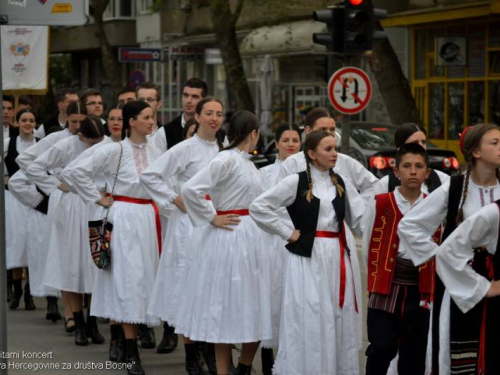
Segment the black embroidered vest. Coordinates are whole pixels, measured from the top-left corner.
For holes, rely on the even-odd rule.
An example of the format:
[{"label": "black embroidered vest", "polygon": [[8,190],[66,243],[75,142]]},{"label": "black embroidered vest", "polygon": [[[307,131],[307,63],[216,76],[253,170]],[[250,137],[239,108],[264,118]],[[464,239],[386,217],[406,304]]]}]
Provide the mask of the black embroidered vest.
[{"label": "black embroidered vest", "polygon": [[[295,229],[300,230],[301,235],[296,243],[287,243],[286,248],[292,253],[300,256],[311,257],[318,220],[320,207],[320,199],[314,196],[310,203],[306,200],[306,194],[309,189],[309,183],[307,174],[305,171],[298,174],[299,180],[296,199],[292,205],[286,208],[292,220]],[[341,177],[337,175],[338,184],[345,190],[341,197],[338,193],[332,204],[336,214],[336,218],[339,224],[339,230],[343,231],[343,224],[345,216],[346,202],[345,184]]]}]

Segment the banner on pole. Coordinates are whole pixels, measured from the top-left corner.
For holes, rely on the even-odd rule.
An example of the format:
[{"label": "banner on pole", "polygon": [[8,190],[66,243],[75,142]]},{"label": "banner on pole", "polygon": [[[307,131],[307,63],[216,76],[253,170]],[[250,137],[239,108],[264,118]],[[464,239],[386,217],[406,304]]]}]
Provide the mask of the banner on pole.
[{"label": "banner on pole", "polygon": [[7,92],[18,91],[28,94],[45,94],[47,90],[48,76],[48,62],[49,54],[48,52],[49,26],[1,26],[1,45],[2,49],[1,53],[2,63],[2,89]]}]

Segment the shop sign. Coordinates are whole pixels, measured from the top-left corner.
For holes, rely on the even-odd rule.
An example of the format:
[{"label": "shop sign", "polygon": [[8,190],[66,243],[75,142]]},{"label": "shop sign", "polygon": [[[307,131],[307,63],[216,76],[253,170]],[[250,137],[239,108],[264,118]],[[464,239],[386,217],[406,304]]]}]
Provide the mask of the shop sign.
[{"label": "shop sign", "polygon": [[361,69],[354,67],[344,67],[335,72],[332,76],[328,84],[328,95],[332,105],[335,109],[341,113],[350,115],[358,113],[365,109],[370,101],[372,93],[372,87],[371,82],[367,74]]},{"label": "shop sign", "polygon": [[189,61],[192,60],[202,60],[205,55],[205,49],[201,47],[187,46],[179,46],[177,47],[171,47],[167,48],[168,54],[170,60],[185,60]]},{"label": "shop sign", "polygon": [[435,53],[436,57],[435,60],[437,66],[466,66],[467,48],[467,42],[465,37],[440,37],[435,39]]},{"label": "shop sign", "polygon": [[121,47],[119,50],[119,62],[161,62],[161,49],[156,49],[134,48]]},{"label": "shop sign", "polygon": [[206,49],[205,50],[205,63],[208,65],[218,65],[223,64],[223,61],[220,49],[216,48],[208,48]]}]

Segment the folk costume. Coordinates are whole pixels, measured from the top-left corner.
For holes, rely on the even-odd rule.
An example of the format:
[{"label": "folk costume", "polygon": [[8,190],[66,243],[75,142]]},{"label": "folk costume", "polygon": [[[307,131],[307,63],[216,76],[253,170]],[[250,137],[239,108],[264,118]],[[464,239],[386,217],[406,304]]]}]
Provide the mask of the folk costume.
[{"label": "folk costume", "polygon": [[[456,216],[462,200],[465,176],[453,176],[448,183],[444,184],[413,209],[402,219],[398,228],[398,235],[415,265],[420,265],[436,255],[438,246],[430,237],[446,219],[446,226],[443,233],[442,240],[446,239],[456,228]],[[467,317],[463,315],[453,301],[450,301],[450,296],[439,279],[436,278],[432,320],[433,332],[433,341],[432,366],[434,373],[449,374],[459,370],[461,365],[461,348],[467,340],[454,336],[460,336],[460,326],[467,323]],[[493,186],[484,187],[476,185],[471,178],[468,183],[467,196],[463,208],[463,218],[468,218],[484,206],[500,199],[500,183]]]},{"label": "folk costume", "polygon": [[[266,242],[269,238],[261,231],[250,217],[248,211],[250,204],[263,190],[261,176],[247,153],[233,148],[221,152],[204,168],[184,185],[181,192],[188,214],[194,225],[201,232],[199,244],[192,244],[198,248],[197,256],[192,259],[187,275],[183,295],[181,299],[176,331],[193,340],[214,343],[247,343],[271,339],[272,335],[269,296],[269,281],[265,272],[266,268],[263,262],[267,251]],[[231,231],[208,225],[217,214],[221,215],[235,213],[240,215],[240,223]],[[211,201],[206,200],[207,193],[211,196]]]},{"label": "folk costume", "polygon": [[[378,195],[367,208],[362,250],[367,266],[369,300],[368,301],[368,337],[370,344],[366,352],[367,358],[366,371],[367,375],[374,374],[387,373],[391,362],[399,352],[398,367],[398,374],[424,374],[426,367],[427,340],[429,329],[429,320],[435,276],[434,258],[418,268],[413,265],[405,248],[400,242],[396,232],[399,223],[407,212],[422,201],[425,196],[422,192],[420,197],[411,205],[397,188],[392,192]],[[436,242],[440,241],[440,230],[433,235]]]},{"label": "folk costume", "polygon": [[[92,287],[95,275],[95,269],[90,253],[88,234],[88,226],[87,207],[80,197],[73,193],[69,192],[62,194],[54,213],[54,220],[51,225],[48,243],[47,262],[45,267],[44,280],[46,285],[64,291],[83,294],[92,292]],[[61,183],[60,174],[49,175],[47,172],[57,169],[61,170],[88,148],[87,144],[80,140],[79,135],[73,135],[58,142],[37,158],[26,170],[27,177],[33,181],[41,191],[47,195],[52,195],[58,188]]]},{"label": "folk costume", "polygon": [[[252,218],[262,227],[286,240],[291,236],[293,230],[281,221],[277,212],[280,207],[286,207],[294,226],[301,234],[297,242],[287,244],[288,254],[285,269],[285,277],[279,347],[274,369],[274,374],[286,374],[359,375],[359,354],[361,326],[359,320],[361,300],[356,287],[361,281],[353,271],[352,256],[355,251],[351,251],[346,241],[344,220],[357,233],[361,232],[364,205],[361,198],[349,180],[337,175],[337,182],[344,190],[341,195],[333,184],[328,171],[323,173],[311,165],[310,177],[304,172],[287,177],[256,199],[250,206]],[[305,194],[309,189],[309,178],[313,179],[312,200],[308,202]]]},{"label": "folk costume", "polygon": [[460,310],[468,316],[467,323],[460,327],[463,345],[460,358],[455,360],[460,363],[460,374],[480,374],[491,375],[500,373],[500,360],[497,352],[500,347],[500,326],[498,319],[500,312],[500,297],[489,298],[485,297],[491,285],[491,280],[500,280],[500,244],[498,240],[500,217],[499,211],[500,200],[486,206],[465,220],[443,243],[438,250],[436,258],[438,273],[448,292]]},{"label": "folk costume", "polygon": [[[162,253],[148,310],[149,314],[156,316],[174,326],[178,311],[179,297],[182,292],[186,265],[190,255],[190,242],[193,235],[197,235],[187,214],[175,207],[168,220],[166,235],[164,240]],[[164,153],[141,174],[141,181],[143,186],[160,207],[170,207],[174,199],[178,196],[177,189],[181,189],[185,183],[208,164],[219,152],[219,147],[216,141],[206,141],[195,134],[193,137],[178,144]],[[172,181],[177,181],[177,186],[172,186]]]},{"label": "folk costume", "polygon": [[[140,175],[160,154],[159,150],[147,142],[142,144],[135,144],[128,137],[124,141],[105,145],[96,149],[94,153],[73,167],[72,178],[75,190],[85,202],[96,204],[102,197],[99,185],[94,181],[105,181],[108,194],[117,178],[113,196],[114,200],[109,212],[108,221],[113,224],[111,243],[111,269],[100,273],[99,283],[94,285],[91,309],[91,315],[107,318],[123,323],[134,324],[159,324],[158,319],[147,315],[146,311],[154,283],[161,242],[161,226],[157,206],[140,183]],[[121,162],[118,170],[120,157]]]},{"label": "folk costume", "polygon": [[[443,184],[449,181],[450,176],[438,170],[432,169],[429,177],[427,180],[422,186],[422,193],[429,194],[438,188]],[[390,171],[389,174],[383,177],[376,183],[374,191],[374,195],[376,195],[394,191],[397,186],[400,186],[400,181],[395,175],[393,171]]]}]

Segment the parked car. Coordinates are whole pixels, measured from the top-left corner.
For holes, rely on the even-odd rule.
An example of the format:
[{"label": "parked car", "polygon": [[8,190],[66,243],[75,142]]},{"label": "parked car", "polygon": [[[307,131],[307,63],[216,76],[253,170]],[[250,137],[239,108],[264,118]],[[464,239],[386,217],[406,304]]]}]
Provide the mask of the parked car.
[{"label": "parked car", "polygon": [[[347,150],[339,150],[357,160],[377,177],[380,178],[388,174],[395,164],[396,149],[394,143],[394,133],[398,127],[395,125],[379,123],[363,122],[351,122],[351,131],[350,148]],[[455,153],[452,151],[438,148],[429,141],[427,151],[428,151],[430,162],[430,167],[441,171],[450,175],[455,175],[460,173],[460,165]],[[257,165],[259,168],[272,163],[276,160],[277,154],[274,140],[266,145],[260,152],[259,148],[256,152],[259,157]],[[341,124],[338,124],[336,138],[340,147],[342,134]]]}]

